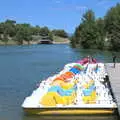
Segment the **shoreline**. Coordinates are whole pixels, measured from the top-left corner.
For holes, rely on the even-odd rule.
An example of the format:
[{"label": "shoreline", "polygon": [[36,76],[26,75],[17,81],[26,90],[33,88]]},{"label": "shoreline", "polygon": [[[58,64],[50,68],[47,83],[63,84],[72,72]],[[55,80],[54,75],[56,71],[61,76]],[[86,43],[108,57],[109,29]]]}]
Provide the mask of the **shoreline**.
[{"label": "shoreline", "polygon": [[[34,40],[36,41],[32,40],[34,41],[30,41],[28,42],[23,40],[23,42],[24,43],[20,44],[18,42],[11,40],[10,40],[7,42],[6,43],[0,40],[0,46],[8,46],[21,45],[35,45],[39,44],[40,46],[40,40]],[[65,39],[58,37],[55,36],[55,37],[52,42],[52,44],[70,44],[70,40],[69,39]],[[46,42],[46,44],[47,44],[47,43]],[[49,44],[49,43],[48,42],[48,44]]]},{"label": "shoreline", "polygon": [[[27,41],[23,40],[22,43],[23,44],[20,44],[16,41],[12,40],[14,39],[9,39],[9,40],[5,42],[5,41],[0,40],[0,46],[7,46],[20,45],[35,45],[40,44],[41,39],[34,40],[34,39],[31,41]],[[54,40],[50,43],[55,44],[70,44],[70,39],[68,38],[63,38],[58,36],[54,36],[53,39]],[[46,44],[47,44],[47,43],[46,42]],[[48,42],[48,44],[49,44],[49,43]]]},{"label": "shoreline", "polygon": [[[11,44],[10,43],[4,44],[0,44],[0,46],[11,46],[22,45],[41,45],[43,44],[39,44],[36,42],[31,42],[33,43],[30,42],[29,44],[27,43],[19,44],[15,43]],[[70,44],[70,42],[54,42],[50,45],[57,44]],[[47,45],[47,44],[46,43],[46,45]]]},{"label": "shoreline", "polygon": [[62,42],[54,42],[53,40],[53,44],[70,44],[70,41]]}]

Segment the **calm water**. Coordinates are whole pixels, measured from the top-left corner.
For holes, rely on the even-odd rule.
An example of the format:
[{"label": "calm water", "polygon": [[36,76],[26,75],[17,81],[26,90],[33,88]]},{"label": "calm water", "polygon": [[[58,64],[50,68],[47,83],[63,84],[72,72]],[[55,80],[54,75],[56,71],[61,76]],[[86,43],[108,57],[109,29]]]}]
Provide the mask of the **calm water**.
[{"label": "calm water", "polygon": [[[25,97],[31,94],[34,89],[36,88],[36,84],[41,80],[46,78],[60,71],[66,63],[73,62],[79,59],[88,55],[88,54],[93,56],[103,62],[112,62],[112,53],[107,51],[85,50],[73,49],[71,48],[67,45],[33,45],[31,46],[10,46],[6,47],[2,46],[0,48],[0,120],[41,120],[45,119],[47,120],[52,119],[51,117],[47,117],[29,116],[24,115],[22,109],[21,110],[21,105]],[[115,116],[91,116],[87,117],[87,116],[76,117],[72,116],[71,119],[75,119],[86,120],[89,118],[89,120],[115,120],[118,118]],[[55,117],[55,119],[67,119],[69,120],[69,118],[65,118],[58,116],[60,117]],[[120,57],[119,53],[115,53],[119,55]]]}]

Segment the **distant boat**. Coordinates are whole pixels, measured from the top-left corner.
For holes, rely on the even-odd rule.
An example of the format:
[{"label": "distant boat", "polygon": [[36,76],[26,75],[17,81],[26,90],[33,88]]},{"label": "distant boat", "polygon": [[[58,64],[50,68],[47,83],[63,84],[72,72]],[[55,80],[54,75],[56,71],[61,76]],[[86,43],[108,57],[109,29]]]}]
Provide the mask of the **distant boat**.
[{"label": "distant boat", "polygon": [[105,70],[105,67],[103,63],[98,63],[94,58],[94,61],[90,61],[85,58],[85,59],[72,63],[67,64],[64,68],[60,73],[48,78],[40,83],[38,89],[34,90],[31,96],[25,98],[24,103],[23,101],[22,107],[26,113],[35,114],[46,115],[57,115],[55,114],[64,115],[68,115],[75,114],[79,115],[84,114],[91,114],[89,115],[98,114],[115,114],[117,111],[117,104],[115,100],[114,95],[112,92],[111,86],[109,81],[108,76]]}]

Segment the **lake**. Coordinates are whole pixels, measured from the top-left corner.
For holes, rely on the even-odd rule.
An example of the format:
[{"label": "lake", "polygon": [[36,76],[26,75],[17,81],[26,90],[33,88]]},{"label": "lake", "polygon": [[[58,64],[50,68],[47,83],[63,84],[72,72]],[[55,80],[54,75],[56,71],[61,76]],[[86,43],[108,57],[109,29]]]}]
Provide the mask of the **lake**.
[{"label": "lake", "polygon": [[[112,62],[112,52],[106,51],[93,50],[73,49],[68,45],[64,44],[58,45],[60,44],[55,44],[57,45],[40,45],[20,46],[0,46],[0,120],[35,120],[52,119],[51,117],[47,117],[31,116],[24,115],[24,114],[21,108],[21,105],[25,98],[25,97],[29,96],[36,87],[37,83],[38,83],[42,80],[59,72],[64,66],[66,64],[70,62],[73,62],[89,55],[93,56],[93,57],[97,58],[98,61],[103,62]],[[73,116],[69,118],[83,120],[85,120],[89,119],[90,120],[117,120],[117,116],[88,116],[90,117],[84,116]],[[57,117],[56,115],[56,119],[70,119],[68,118],[62,118],[61,116]],[[120,56],[119,52],[115,54],[120,57]],[[120,58],[118,58],[118,62],[120,62]]]}]

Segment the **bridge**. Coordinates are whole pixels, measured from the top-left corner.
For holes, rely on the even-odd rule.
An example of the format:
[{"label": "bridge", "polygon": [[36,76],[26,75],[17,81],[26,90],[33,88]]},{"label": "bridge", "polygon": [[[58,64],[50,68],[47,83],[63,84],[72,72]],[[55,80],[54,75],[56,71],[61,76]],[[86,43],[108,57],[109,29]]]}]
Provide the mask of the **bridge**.
[{"label": "bridge", "polygon": [[49,39],[49,36],[43,36],[39,42],[37,43],[40,44],[52,44],[53,43],[52,40]]}]

